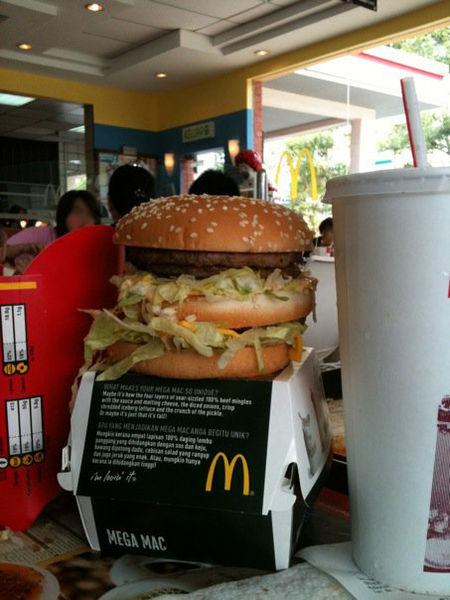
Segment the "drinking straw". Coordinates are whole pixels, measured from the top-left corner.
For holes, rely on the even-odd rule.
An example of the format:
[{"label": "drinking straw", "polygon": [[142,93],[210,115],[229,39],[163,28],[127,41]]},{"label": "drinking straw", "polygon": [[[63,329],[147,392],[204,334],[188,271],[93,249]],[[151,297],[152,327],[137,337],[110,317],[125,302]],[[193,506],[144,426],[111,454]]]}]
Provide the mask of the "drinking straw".
[{"label": "drinking straw", "polygon": [[423,129],[421,123],[419,107],[415,88],[414,79],[411,77],[401,79],[401,85],[404,107],[409,138],[413,159],[414,167],[424,167],[429,166],[427,159],[427,152]]}]

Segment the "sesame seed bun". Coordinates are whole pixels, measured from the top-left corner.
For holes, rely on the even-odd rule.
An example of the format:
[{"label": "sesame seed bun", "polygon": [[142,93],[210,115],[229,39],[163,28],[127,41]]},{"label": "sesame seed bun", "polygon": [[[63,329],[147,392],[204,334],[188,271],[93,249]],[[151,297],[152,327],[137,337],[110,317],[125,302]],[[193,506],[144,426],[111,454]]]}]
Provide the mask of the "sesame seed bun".
[{"label": "sesame seed bun", "polygon": [[253,253],[300,252],[311,248],[313,234],[308,228],[301,215],[280,205],[259,200],[242,197],[181,195],[157,199],[134,207],[132,211],[118,222],[114,237],[116,243],[128,246],[172,250],[180,250],[235,253],[249,252]]},{"label": "sesame seed bun", "polygon": [[[169,378],[184,379],[227,378],[250,378],[262,375],[259,370],[255,351],[253,347],[248,346],[240,349],[228,363],[224,369],[217,367],[220,354],[216,352],[212,357],[206,357],[193,351],[173,352],[167,352],[161,356],[156,358],[139,362],[133,366],[133,371],[143,374]],[[284,368],[289,363],[289,348],[287,343],[261,347],[265,369],[264,374],[274,373]],[[118,362],[129,355],[138,348],[138,345],[126,342],[117,342],[107,349],[108,358],[113,362]]]}]

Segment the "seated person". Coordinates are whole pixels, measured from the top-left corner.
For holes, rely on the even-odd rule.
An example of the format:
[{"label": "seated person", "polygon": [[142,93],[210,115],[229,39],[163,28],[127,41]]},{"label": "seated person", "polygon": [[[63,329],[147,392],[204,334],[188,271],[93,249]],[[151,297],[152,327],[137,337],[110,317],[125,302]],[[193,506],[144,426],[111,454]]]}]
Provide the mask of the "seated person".
[{"label": "seated person", "polygon": [[202,173],[191,185],[189,189],[189,194],[201,195],[204,194],[230,196],[241,196],[240,191],[237,183],[229,176],[219,170],[209,169]]},{"label": "seated person", "polygon": [[330,246],[334,243],[333,224],[333,220],[330,216],[320,223],[319,227],[320,237],[314,238],[313,242],[315,247],[320,246]]},{"label": "seated person", "polygon": [[65,193],[60,199],[56,211],[56,227],[48,226],[27,228],[12,236],[7,241],[7,257],[9,261],[14,263],[17,272],[22,273],[34,257],[43,249],[56,239],[61,236],[85,226],[92,225],[100,223],[100,209],[97,200],[90,192],[83,190],[73,190]]},{"label": "seated person", "polygon": [[111,176],[108,189],[108,207],[112,218],[115,223],[123,216],[131,211],[132,208],[141,204],[155,197],[155,182],[154,178],[150,172],[141,166],[124,165],[117,168]]}]

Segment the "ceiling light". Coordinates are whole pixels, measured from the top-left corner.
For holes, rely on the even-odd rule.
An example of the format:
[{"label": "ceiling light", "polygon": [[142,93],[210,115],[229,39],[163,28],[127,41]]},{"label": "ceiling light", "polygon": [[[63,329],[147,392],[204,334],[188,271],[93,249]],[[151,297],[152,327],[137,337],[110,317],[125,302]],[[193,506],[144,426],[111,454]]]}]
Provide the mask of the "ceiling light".
[{"label": "ceiling light", "polygon": [[78,126],[68,129],[69,132],[78,133],[85,133],[85,126],[83,125],[79,126]]},{"label": "ceiling light", "polygon": [[24,51],[28,51],[32,49],[32,44],[28,43],[20,43],[15,46],[18,48]]},{"label": "ceiling light", "polygon": [[154,77],[157,78],[162,79],[168,77],[168,74],[163,72],[158,72],[154,74]]},{"label": "ceiling light", "polygon": [[89,4],[85,4],[85,8],[90,11],[93,12],[101,12],[104,10],[104,6],[102,4],[98,3],[87,3]]},{"label": "ceiling light", "polygon": [[36,98],[17,95],[2,93],[0,93],[0,105],[19,106],[26,104],[35,100]]},{"label": "ceiling light", "polygon": [[258,56],[266,56],[271,53],[269,51],[264,49],[262,49],[254,51],[254,54]]}]

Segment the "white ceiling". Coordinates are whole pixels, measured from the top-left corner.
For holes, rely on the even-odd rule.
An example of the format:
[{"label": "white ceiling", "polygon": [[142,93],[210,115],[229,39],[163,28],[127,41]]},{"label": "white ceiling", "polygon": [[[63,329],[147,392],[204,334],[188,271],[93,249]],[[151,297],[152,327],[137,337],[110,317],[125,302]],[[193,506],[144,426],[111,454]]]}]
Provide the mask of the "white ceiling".
[{"label": "white ceiling", "polygon": [[[89,12],[84,7],[86,0],[0,0],[0,65],[26,71],[127,89],[154,91],[167,90],[262,60],[254,55],[254,50],[262,48],[269,50],[272,56],[406,13],[433,3],[437,0],[378,0],[378,12],[348,4],[343,0],[102,0],[106,10],[100,13]],[[21,42],[31,43],[34,48],[30,52],[19,51],[15,45]],[[153,73],[164,70],[170,76],[164,80],[154,79]]]}]

